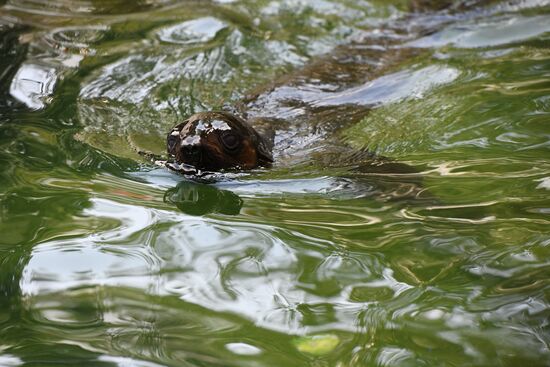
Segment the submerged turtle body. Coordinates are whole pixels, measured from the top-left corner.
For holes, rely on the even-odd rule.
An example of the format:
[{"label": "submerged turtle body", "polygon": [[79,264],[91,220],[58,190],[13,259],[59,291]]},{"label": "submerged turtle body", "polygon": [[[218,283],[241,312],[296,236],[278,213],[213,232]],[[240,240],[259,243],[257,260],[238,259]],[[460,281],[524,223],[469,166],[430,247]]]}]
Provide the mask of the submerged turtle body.
[{"label": "submerged turtle body", "polygon": [[266,139],[244,120],[239,117],[227,112],[205,112],[192,115],[188,119],[174,127],[167,135],[167,153],[174,158],[177,164],[189,165],[199,170],[214,171],[233,169],[251,169],[260,166],[269,166],[273,161],[270,145]]}]

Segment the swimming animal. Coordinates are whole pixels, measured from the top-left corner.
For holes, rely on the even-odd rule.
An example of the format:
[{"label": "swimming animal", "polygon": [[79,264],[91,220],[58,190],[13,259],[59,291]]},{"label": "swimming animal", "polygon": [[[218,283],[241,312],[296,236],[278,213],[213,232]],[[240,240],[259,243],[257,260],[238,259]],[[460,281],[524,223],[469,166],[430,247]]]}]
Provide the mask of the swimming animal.
[{"label": "swimming animal", "polygon": [[[424,74],[412,71],[392,72],[406,59],[412,59],[422,53],[422,49],[403,45],[403,37],[393,37],[404,23],[396,22],[388,25],[388,35],[367,34],[351,43],[338,46],[328,54],[320,56],[305,66],[253,91],[238,102],[234,110],[238,113],[222,112],[204,112],[195,114],[173,128],[167,135],[167,151],[173,161],[166,164],[168,168],[184,173],[195,171],[247,170],[259,167],[269,167],[273,162],[273,141],[256,130],[258,120],[277,128],[277,158],[284,157],[284,164],[302,163],[312,160],[321,161],[323,166],[333,165],[354,165],[372,168],[389,160],[376,157],[368,148],[368,141],[361,150],[348,146],[338,132],[361,121],[377,106],[401,99],[419,88],[412,88]],[[419,22],[424,18],[416,12],[429,9],[440,11],[443,19],[459,9],[455,7],[453,1],[413,0],[412,4],[414,12],[403,18]],[[434,31],[445,24],[445,20],[419,29],[417,36]],[[464,4],[462,8],[475,8],[479,1],[470,1]],[[468,16],[474,16],[479,13],[474,10]],[[431,83],[425,83],[427,89]],[[415,39],[412,34],[408,39]]]}]

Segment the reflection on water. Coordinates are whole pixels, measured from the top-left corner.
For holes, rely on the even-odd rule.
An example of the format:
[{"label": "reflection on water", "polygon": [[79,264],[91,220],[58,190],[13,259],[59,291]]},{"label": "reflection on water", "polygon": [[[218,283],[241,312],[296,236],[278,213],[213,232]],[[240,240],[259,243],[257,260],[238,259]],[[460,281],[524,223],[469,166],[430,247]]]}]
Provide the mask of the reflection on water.
[{"label": "reflection on water", "polygon": [[202,43],[207,42],[213,39],[219,31],[223,29],[226,25],[217,19],[212,17],[206,17],[189,21],[170,27],[160,30],[158,34],[159,39],[166,42],[175,43],[180,43],[184,44],[189,43]]},{"label": "reflection on water", "polygon": [[[550,99],[548,95],[550,3],[544,0],[455,2],[450,8],[428,1],[315,1],[215,1],[207,2],[139,1],[6,1],[0,7],[0,333],[0,366],[72,365],[101,366],[545,366],[550,358],[549,262],[550,164],[548,160]],[[162,154],[166,130],[190,113],[230,105],[259,125],[268,124],[276,131],[274,168],[243,173],[221,173],[209,184],[195,182],[139,159],[138,149]],[[373,158],[372,151],[397,159]]]},{"label": "reflection on water", "polygon": [[237,195],[230,191],[223,190],[219,190],[212,186],[188,181],[181,181],[174,189],[170,189],[165,193],[164,200],[177,206],[182,212],[192,215],[202,215],[212,213],[218,213],[230,215],[238,215],[242,206],[242,201]]},{"label": "reflection on water", "polygon": [[37,109],[43,108],[45,106],[44,99],[51,96],[54,90],[54,87],[57,80],[56,71],[55,69],[47,66],[28,64],[24,64],[19,69],[13,79],[10,88],[10,95],[22,102],[30,108]]},{"label": "reflection on water", "polygon": [[468,25],[464,24],[451,26],[435,34],[411,42],[410,45],[414,47],[439,47],[451,44],[456,47],[463,48],[472,48],[494,46],[498,46],[530,39],[550,31],[550,23],[547,16],[519,17],[515,16],[492,19],[485,23],[476,22],[475,24]]}]

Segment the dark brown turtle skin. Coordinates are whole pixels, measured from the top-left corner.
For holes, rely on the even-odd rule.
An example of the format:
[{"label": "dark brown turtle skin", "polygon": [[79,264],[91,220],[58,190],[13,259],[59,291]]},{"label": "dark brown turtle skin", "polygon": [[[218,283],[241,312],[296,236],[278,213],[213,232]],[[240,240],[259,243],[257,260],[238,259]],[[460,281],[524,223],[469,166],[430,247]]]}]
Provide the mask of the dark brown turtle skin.
[{"label": "dark brown turtle skin", "polygon": [[229,112],[206,112],[194,114],[186,120],[172,128],[167,137],[167,153],[174,158],[176,163],[190,165],[198,170],[215,171],[237,169],[247,170],[262,166],[269,167],[273,161],[270,145],[267,140],[243,119]]}]

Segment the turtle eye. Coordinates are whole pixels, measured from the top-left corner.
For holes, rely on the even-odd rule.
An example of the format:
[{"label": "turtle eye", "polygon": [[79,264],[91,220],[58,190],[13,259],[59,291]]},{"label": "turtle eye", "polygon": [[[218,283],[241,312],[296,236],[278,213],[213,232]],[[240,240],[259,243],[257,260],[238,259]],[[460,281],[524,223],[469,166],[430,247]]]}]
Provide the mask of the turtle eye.
[{"label": "turtle eye", "polygon": [[235,134],[231,132],[227,132],[221,135],[221,139],[223,146],[227,149],[231,151],[235,151],[240,145],[240,141],[239,137]]}]

